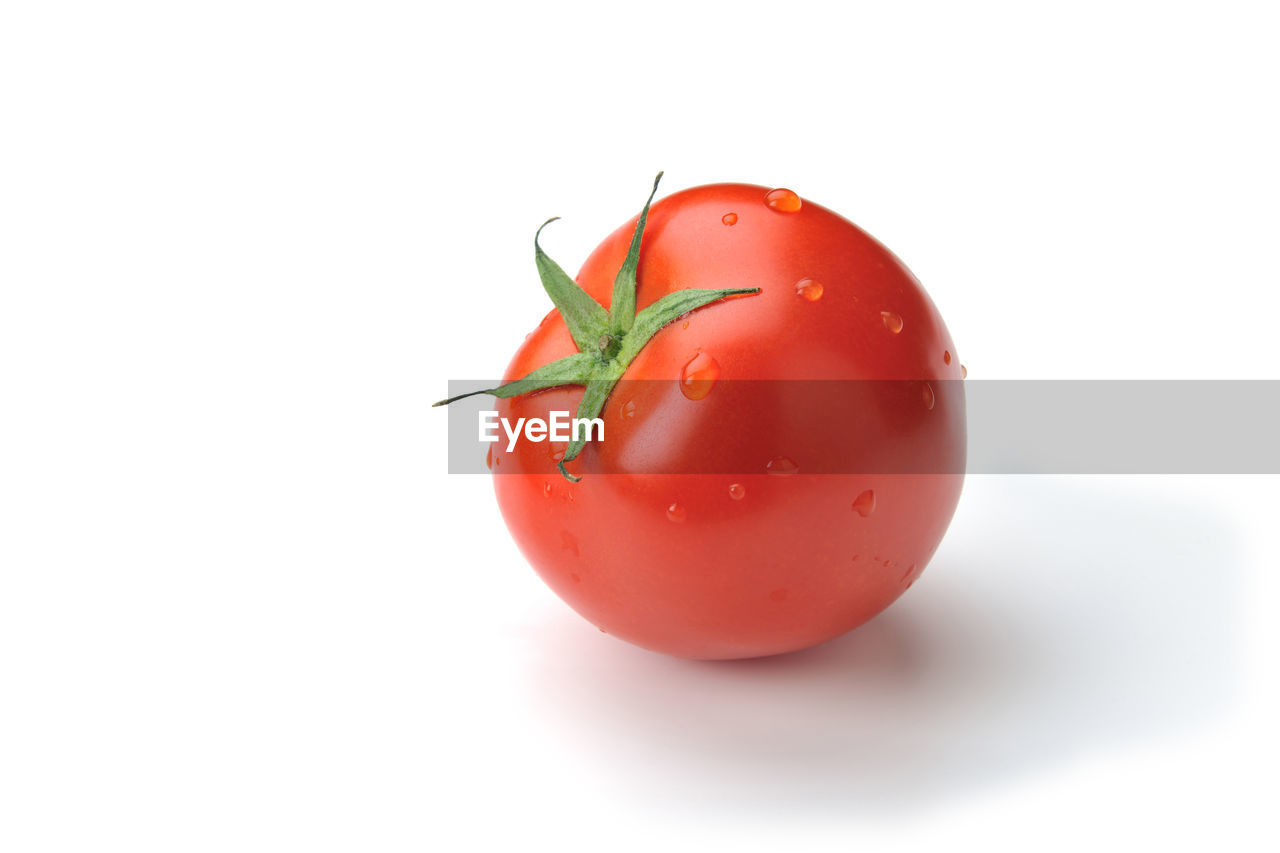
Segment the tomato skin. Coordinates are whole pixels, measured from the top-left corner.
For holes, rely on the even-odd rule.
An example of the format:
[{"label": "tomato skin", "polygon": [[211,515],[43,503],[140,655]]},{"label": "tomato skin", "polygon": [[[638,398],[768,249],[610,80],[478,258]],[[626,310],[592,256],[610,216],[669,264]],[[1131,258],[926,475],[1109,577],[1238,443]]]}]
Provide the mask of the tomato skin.
[{"label": "tomato skin", "polygon": [[[716,302],[661,330],[635,358],[602,413],[606,437],[568,465],[583,480],[570,484],[555,469],[554,444],[520,441],[512,451],[494,446],[495,491],[506,523],[529,561],[558,596],[602,630],[646,648],[690,658],[743,658],[787,652],[824,642],[862,624],[893,602],[920,575],[944,534],[960,497],[965,446],[964,397],[958,358],[942,319],[914,276],[884,246],[833,212],[805,200],[799,212],[779,213],[764,204],[769,187],[720,183],[678,192],[652,205],[640,255],[638,309],[679,288],[762,288],[761,294]],[[833,399],[816,408],[790,405],[767,385],[741,380],[932,380],[926,406],[919,395],[870,390],[858,400]],[[552,311],[520,348],[502,378],[507,382],[577,350],[559,314]],[[606,307],[631,237],[635,219],[616,230],[591,254],[575,280]],[[501,418],[548,417],[551,410],[575,411],[584,391],[571,386],[496,402]],[[701,400],[671,392],[686,364],[701,353],[715,360],[720,377]],[[809,470],[902,470],[875,466],[874,459],[929,459],[931,474],[816,474]],[[739,473],[640,473],[656,471],[705,471],[708,454],[726,458]],[[799,472],[784,477],[766,473],[768,462],[780,458],[794,463]],[[822,284],[819,298],[809,299],[796,286],[806,279]],[[866,383],[867,389],[901,387],[904,383]]]}]

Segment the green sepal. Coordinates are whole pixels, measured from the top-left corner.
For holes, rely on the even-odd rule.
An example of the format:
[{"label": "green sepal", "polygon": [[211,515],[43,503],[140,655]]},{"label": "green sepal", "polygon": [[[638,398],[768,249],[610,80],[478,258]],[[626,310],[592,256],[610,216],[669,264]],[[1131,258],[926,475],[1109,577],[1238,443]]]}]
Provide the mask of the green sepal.
[{"label": "green sepal", "polygon": [[638,314],[633,327],[624,339],[617,358],[625,367],[640,351],[658,331],[684,314],[729,296],[743,295],[759,293],[761,288],[727,289],[701,289],[691,288],[668,294],[650,305]]},{"label": "green sepal", "polygon": [[[624,264],[616,276],[610,311],[604,309],[540,249],[539,237],[543,228],[556,218],[545,221],[535,234],[535,259],[543,286],[562,316],[580,352],[558,360],[499,387],[462,394],[433,404],[438,407],[479,393],[504,398],[569,384],[586,386],[576,417],[591,420],[599,415],[613,389],[633,359],[662,328],[683,315],[726,297],[759,293],[759,288],[727,289],[686,289],[664,296],[639,313],[635,311],[639,252],[649,210],[663,172],[659,172],[638,220]],[[557,466],[564,477],[575,483],[582,479],[568,472],[564,464],[575,459],[585,447],[585,438],[574,437]]]},{"label": "green sepal", "polygon": [[576,353],[548,364],[533,371],[524,377],[494,388],[470,392],[433,403],[433,407],[447,405],[458,400],[480,394],[488,394],[501,398],[506,398],[558,386],[585,384],[591,375],[592,368],[596,361],[592,356],[582,353]]},{"label": "green sepal", "polygon": [[[614,387],[624,373],[626,365],[617,360],[607,362],[597,362],[586,383],[584,395],[577,410],[576,418],[593,419],[598,416]],[[563,476],[573,482],[579,482],[581,477],[572,474],[566,470],[565,463],[574,460],[585,447],[585,436],[589,431],[584,429],[580,436],[575,429],[573,437],[558,465],[559,469]]]},{"label": "green sepal", "polygon": [[625,334],[631,329],[635,319],[636,309],[637,271],[642,238],[646,226],[649,209],[663,174],[660,170],[655,178],[651,193],[642,210],[636,225],[626,258],[615,279],[610,308],[612,331],[615,335]]},{"label": "green sepal", "polygon": [[[578,418],[592,419],[598,415],[614,387],[634,358],[659,330],[688,312],[729,296],[759,293],[759,288],[742,289],[687,289],[666,295],[639,313],[631,330],[623,339],[621,348],[614,359],[597,363],[593,369],[577,413]],[[564,476],[576,483],[579,479],[567,471],[563,464],[576,458],[585,447],[585,439],[575,437],[568,446],[558,467]]]},{"label": "green sepal", "polygon": [[544,288],[564,320],[579,350],[585,352],[594,350],[600,338],[608,332],[610,319],[605,309],[588,294],[553,260],[541,249],[539,239],[542,229],[559,217],[553,217],[541,225],[535,235],[535,262]]}]

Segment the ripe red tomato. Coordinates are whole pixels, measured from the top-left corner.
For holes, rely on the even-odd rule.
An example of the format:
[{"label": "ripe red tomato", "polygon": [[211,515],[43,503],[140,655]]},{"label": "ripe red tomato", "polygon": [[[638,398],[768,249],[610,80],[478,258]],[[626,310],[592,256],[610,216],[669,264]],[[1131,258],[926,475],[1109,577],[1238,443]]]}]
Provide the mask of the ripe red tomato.
[{"label": "ripe red tomato", "polygon": [[[741,658],[800,650],[845,633],[882,611],[919,577],[949,525],[961,491],[965,446],[964,396],[956,351],[940,315],[917,280],[890,251],[843,217],[786,191],[741,184],[718,184],[681,191],[652,205],[639,256],[637,308],[681,288],[762,288],[758,295],[725,298],[662,328],[636,356],[603,407],[606,441],[588,446],[568,467],[583,479],[571,483],[557,471],[553,445],[523,441],[508,453],[504,441],[493,448],[494,486],[502,513],[522,551],[548,585],[581,615],[608,633],[649,649],[690,658]],[[518,349],[503,378],[506,383],[579,350],[559,312],[553,311]],[[636,223],[635,218],[608,237],[589,257],[575,281],[607,308]],[[499,400],[495,406],[503,419],[544,418],[553,410],[576,411],[585,390],[569,385]],[[832,398],[815,402],[811,390],[791,400],[783,389],[797,387],[797,380],[831,380]],[[849,380],[899,380],[865,387],[899,389],[848,394],[837,391],[860,386]],[[698,473],[712,457],[730,462],[729,473]],[[919,474],[899,473],[910,459],[928,460]]]}]

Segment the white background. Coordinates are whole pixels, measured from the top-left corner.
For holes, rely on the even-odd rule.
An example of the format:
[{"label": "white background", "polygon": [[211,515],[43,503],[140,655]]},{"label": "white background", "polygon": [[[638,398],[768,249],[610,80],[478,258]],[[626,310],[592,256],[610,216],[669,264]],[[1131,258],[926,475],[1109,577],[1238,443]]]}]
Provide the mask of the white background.
[{"label": "white background", "polygon": [[547,307],[530,261],[533,228],[559,213],[546,246],[571,271],[602,237],[636,211],[656,169],[668,170],[664,191],[722,179],[788,186],[851,217],[896,250],[928,286],[974,378],[1275,378],[1279,214],[1276,21],[1271,3],[739,3],[5,3],[0,25],[0,850],[820,849],[1277,848],[1276,478],[971,478],[951,531],[921,584],[878,620],[829,646],[785,658],[715,665],[663,659],[599,634],[544,589],[507,538],[485,478],[445,476],[444,413],[427,409],[450,379],[495,375]]}]

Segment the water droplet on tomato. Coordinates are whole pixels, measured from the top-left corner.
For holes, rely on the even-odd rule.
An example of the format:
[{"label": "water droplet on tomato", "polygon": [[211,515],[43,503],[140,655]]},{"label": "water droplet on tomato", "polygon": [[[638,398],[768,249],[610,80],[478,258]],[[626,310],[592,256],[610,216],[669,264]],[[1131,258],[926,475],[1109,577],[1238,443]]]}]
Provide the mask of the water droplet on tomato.
[{"label": "water droplet on tomato", "polygon": [[712,357],[704,353],[699,353],[683,367],[680,385],[681,390],[685,397],[691,400],[701,400],[709,394],[716,382],[720,374],[720,366]]},{"label": "water droplet on tomato", "polygon": [[722,223],[727,226],[732,226],[736,224],[738,220],[738,217],[736,213],[731,212],[725,214],[722,218]]},{"label": "water droplet on tomato", "polygon": [[779,588],[770,593],[769,598],[776,603],[782,603],[788,598],[788,590]]},{"label": "water droplet on tomato", "polygon": [[873,490],[865,490],[856,497],[852,504],[852,509],[857,512],[860,516],[865,517],[869,516],[875,510],[876,502],[875,496]]},{"label": "water droplet on tomato", "polygon": [[577,583],[581,583],[581,577],[576,573],[570,573],[570,578],[573,582]]},{"label": "water droplet on tomato", "polygon": [[944,351],[943,360],[945,365],[950,365],[951,361],[952,361],[952,357],[949,351]]},{"label": "water droplet on tomato", "polygon": [[925,382],[922,387],[922,400],[925,406],[929,410],[933,410],[935,403],[935,393],[930,383]]},{"label": "water droplet on tomato", "polygon": [[797,463],[789,457],[783,456],[779,456],[770,460],[766,465],[766,473],[777,476],[787,476],[796,474],[799,470]]},{"label": "water droplet on tomato", "polygon": [[567,446],[568,445],[560,444],[549,443],[548,448],[548,452],[552,461],[557,463],[564,459]]},{"label": "water droplet on tomato", "polygon": [[770,209],[780,213],[794,213],[800,211],[802,204],[800,197],[790,189],[778,188],[766,193],[765,202]]},{"label": "water droplet on tomato", "polygon": [[860,555],[856,554],[852,556],[851,561],[852,562],[856,562],[859,558],[859,556]]},{"label": "water droplet on tomato", "polygon": [[913,563],[907,570],[902,577],[900,582],[905,582],[911,577],[915,570],[915,566]]},{"label": "water droplet on tomato", "polygon": [[738,501],[744,499],[746,492],[745,487],[739,483],[734,483],[729,486],[729,495],[733,500]]},{"label": "water droplet on tomato", "polygon": [[967,369],[962,363],[961,367],[962,379],[967,377]]},{"label": "water droplet on tomato", "polygon": [[677,523],[681,523],[685,521],[687,517],[687,513],[684,507],[678,503],[672,503],[666,510],[667,518],[671,521]]},{"label": "water droplet on tomato", "polygon": [[621,416],[626,419],[633,419],[636,415],[637,407],[634,400],[628,400],[621,406]]},{"label": "water droplet on tomato", "polygon": [[882,311],[881,316],[884,326],[893,334],[898,334],[902,331],[903,325],[903,320],[898,314],[888,311]]},{"label": "water droplet on tomato", "polygon": [[545,483],[543,491],[544,497],[548,498],[552,497],[553,493],[553,487],[551,483]]},{"label": "water droplet on tomato", "polygon": [[800,280],[796,285],[796,291],[798,295],[809,301],[817,301],[823,296],[823,286],[820,282],[807,278]]},{"label": "water droplet on tomato", "polygon": [[486,451],[485,458],[485,462],[486,468],[492,470],[493,464],[493,446],[491,443]]}]

